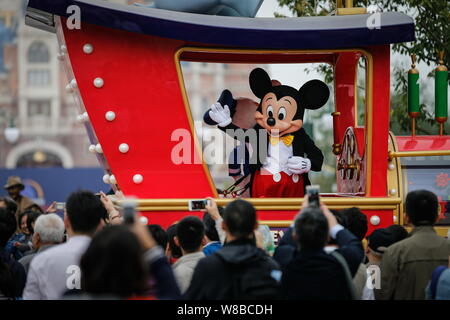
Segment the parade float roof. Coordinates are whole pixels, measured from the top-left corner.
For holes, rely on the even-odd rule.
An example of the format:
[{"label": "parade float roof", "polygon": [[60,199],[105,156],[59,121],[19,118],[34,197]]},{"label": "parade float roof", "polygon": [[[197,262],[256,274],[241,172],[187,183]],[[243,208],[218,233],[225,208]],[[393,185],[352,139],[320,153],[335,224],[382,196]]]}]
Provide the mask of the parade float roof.
[{"label": "parade float roof", "polygon": [[413,41],[415,40],[413,19],[405,14],[393,12],[379,13],[380,28],[368,28],[368,19],[371,14],[332,16],[325,16],[294,18],[249,18],[205,15],[110,3],[103,0],[29,0],[27,12],[27,23],[31,25],[51,31],[53,27],[53,15],[68,17],[67,8],[72,5],[77,5],[81,10],[81,22],[117,29],[166,38],[213,45],[252,48],[285,49],[317,49],[350,48]]}]

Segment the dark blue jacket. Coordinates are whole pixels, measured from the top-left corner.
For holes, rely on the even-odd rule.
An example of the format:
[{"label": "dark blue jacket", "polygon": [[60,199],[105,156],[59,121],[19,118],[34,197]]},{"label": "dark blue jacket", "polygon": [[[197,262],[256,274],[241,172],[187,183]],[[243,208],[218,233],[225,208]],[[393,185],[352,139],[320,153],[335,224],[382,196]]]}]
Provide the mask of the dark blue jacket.
[{"label": "dark blue jacket", "polygon": [[[304,250],[295,250],[289,262],[282,261],[285,265],[283,269],[282,286],[285,298],[290,299],[325,300],[348,300],[352,297],[345,277],[344,270],[335,257],[321,249],[312,251]],[[336,241],[339,247],[336,251],[340,253],[346,260],[352,276],[356,274],[358,268],[364,257],[364,251],[361,243],[350,231],[343,229],[336,234]],[[286,255],[282,258],[286,259]]]},{"label": "dark blue jacket", "polygon": [[284,269],[287,265],[293,258],[297,250],[297,245],[294,241],[293,236],[293,228],[288,228],[288,229],[280,240],[276,249],[275,250],[273,258],[277,261],[281,268]]},{"label": "dark blue jacket", "polygon": [[[13,259],[11,257],[3,248],[0,248],[0,263],[7,265],[11,272],[13,278],[14,286],[14,297],[8,297],[11,298],[21,298],[22,296],[26,281],[26,274],[24,268],[20,263]],[[0,291],[0,296],[2,293]]]}]

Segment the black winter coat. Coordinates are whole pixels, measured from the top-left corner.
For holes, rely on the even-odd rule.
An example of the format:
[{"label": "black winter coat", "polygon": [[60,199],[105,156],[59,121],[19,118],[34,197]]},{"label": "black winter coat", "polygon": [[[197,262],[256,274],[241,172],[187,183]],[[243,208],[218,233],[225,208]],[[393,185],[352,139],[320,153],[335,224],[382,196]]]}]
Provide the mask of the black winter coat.
[{"label": "black winter coat", "polygon": [[[285,298],[293,300],[347,300],[351,299],[350,289],[347,284],[343,268],[339,263],[335,257],[321,249],[316,251],[296,250],[294,255],[290,262],[283,268],[282,287]],[[336,251],[340,253],[345,259],[351,272],[352,277],[355,275],[364,257],[364,251],[361,243],[350,231],[343,229],[337,233],[336,240],[339,247]]]},{"label": "black winter coat", "polygon": [[278,264],[264,251],[256,247],[254,240],[248,239],[242,239],[226,243],[223,248],[217,251],[212,255],[204,258],[199,261],[193,275],[190,286],[182,298],[192,300],[226,300],[235,299],[232,286],[233,282],[233,274],[235,270],[250,262],[257,262],[269,273],[273,270],[279,270]]}]

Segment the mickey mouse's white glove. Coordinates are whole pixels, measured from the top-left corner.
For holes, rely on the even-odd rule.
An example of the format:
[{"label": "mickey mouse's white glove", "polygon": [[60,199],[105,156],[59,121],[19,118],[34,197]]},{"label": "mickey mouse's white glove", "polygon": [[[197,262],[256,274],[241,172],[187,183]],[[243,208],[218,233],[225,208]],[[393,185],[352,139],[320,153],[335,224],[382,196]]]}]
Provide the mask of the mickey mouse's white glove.
[{"label": "mickey mouse's white glove", "polygon": [[311,168],[311,162],[309,159],[301,157],[296,156],[292,156],[294,157],[289,158],[287,164],[287,166],[289,170],[292,174],[301,174],[309,172]]},{"label": "mickey mouse's white glove", "polygon": [[218,102],[217,102],[212,105],[211,105],[209,113],[210,118],[217,123],[219,127],[224,127],[228,125],[232,122],[232,119],[231,119],[229,107],[226,104],[223,108],[222,105]]}]

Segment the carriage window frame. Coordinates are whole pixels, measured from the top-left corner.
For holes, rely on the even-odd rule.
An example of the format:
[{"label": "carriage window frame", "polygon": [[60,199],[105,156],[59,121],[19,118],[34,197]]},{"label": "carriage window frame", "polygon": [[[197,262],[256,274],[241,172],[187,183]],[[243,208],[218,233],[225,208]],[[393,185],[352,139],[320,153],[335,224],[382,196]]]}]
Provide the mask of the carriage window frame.
[{"label": "carriage window frame", "polygon": [[[363,127],[365,135],[366,152],[365,150],[366,172],[371,174],[372,161],[371,155],[372,151],[371,148],[373,133],[373,128],[372,121],[366,121],[371,119],[373,115],[373,58],[371,53],[362,48],[332,49],[296,50],[269,49],[265,50],[249,49],[243,49],[212,47],[200,47],[186,46],[178,49],[175,53],[174,58],[186,113],[188,118],[192,135],[197,152],[202,156],[202,162],[204,170],[210,184],[212,192],[216,198],[219,198],[213,178],[207,164],[203,158],[203,151],[194,124],[194,120],[185,83],[181,64],[188,62],[203,63],[201,62],[216,63],[271,64],[290,64],[313,63],[328,63],[333,67],[336,65],[328,61],[316,60],[307,62],[294,60],[275,62],[271,59],[270,54],[287,56],[291,55],[314,54],[331,54],[349,52],[359,53],[366,62],[366,77],[365,81],[366,85],[365,118],[366,123]],[[217,54],[225,56],[230,56],[230,60],[220,59],[218,60],[213,58],[205,60],[199,59],[182,59],[183,53],[190,53],[208,56],[208,54]],[[251,59],[238,62],[232,58],[233,54],[248,54],[250,58],[253,57],[267,55],[267,58],[263,58],[256,61]],[[354,85],[355,89],[355,102],[353,109],[355,116],[354,126],[357,127],[357,121],[358,113],[356,97],[357,83],[357,71],[358,67],[356,64]],[[365,191],[363,195],[356,195],[357,198],[364,198],[370,188],[371,178],[370,174],[366,174]],[[346,193],[336,192],[331,194],[333,197],[354,199],[355,195]],[[334,95],[336,104],[336,80],[334,77]],[[264,198],[267,199],[285,199],[283,198]],[[320,193],[325,197],[329,194]],[[259,199],[251,197],[247,199]]]}]

